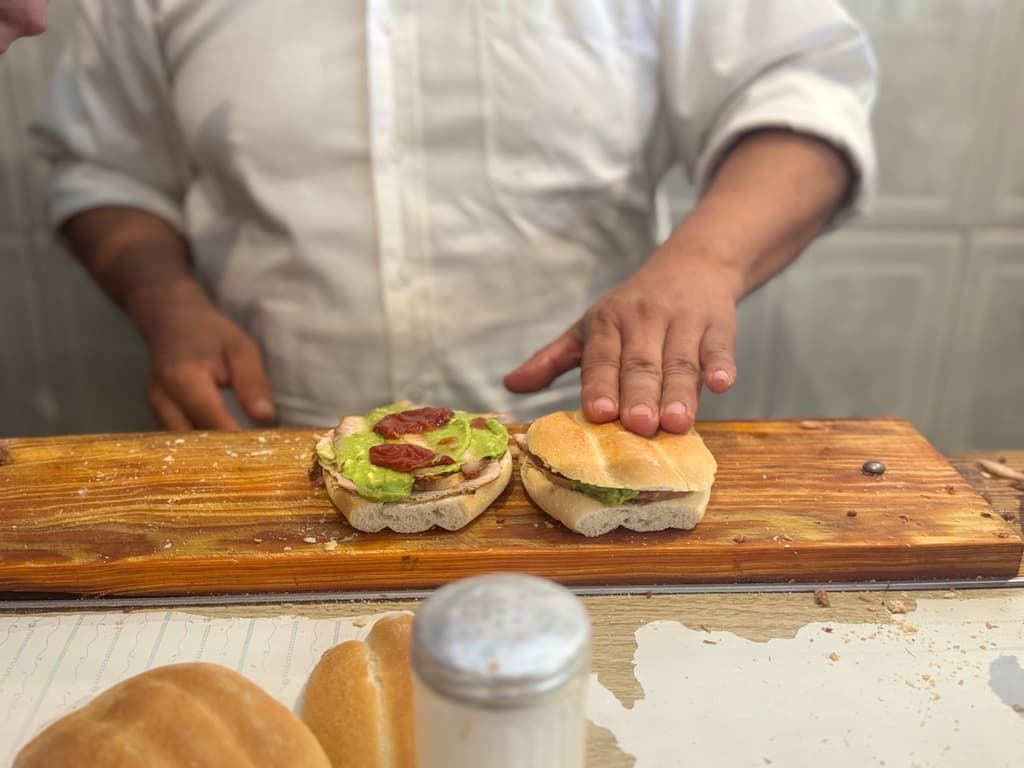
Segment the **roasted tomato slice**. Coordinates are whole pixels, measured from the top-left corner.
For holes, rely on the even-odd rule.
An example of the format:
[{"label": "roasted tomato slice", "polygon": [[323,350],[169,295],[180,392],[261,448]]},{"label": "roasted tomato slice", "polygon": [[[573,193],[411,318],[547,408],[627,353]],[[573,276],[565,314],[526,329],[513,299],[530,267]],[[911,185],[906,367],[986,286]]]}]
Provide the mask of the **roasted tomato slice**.
[{"label": "roasted tomato slice", "polygon": [[408,473],[418,469],[441,465],[453,464],[454,460],[449,456],[437,453],[425,447],[407,443],[386,443],[370,447],[369,457],[372,464],[385,468]]},{"label": "roasted tomato slice", "polygon": [[387,439],[394,439],[404,434],[415,433],[421,433],[435,429],[445,425],[453,418],[454,412],[450,409],[434,407],[424,407],[402,411],[387,415],[378,421],[374,426],[374,432]]}]

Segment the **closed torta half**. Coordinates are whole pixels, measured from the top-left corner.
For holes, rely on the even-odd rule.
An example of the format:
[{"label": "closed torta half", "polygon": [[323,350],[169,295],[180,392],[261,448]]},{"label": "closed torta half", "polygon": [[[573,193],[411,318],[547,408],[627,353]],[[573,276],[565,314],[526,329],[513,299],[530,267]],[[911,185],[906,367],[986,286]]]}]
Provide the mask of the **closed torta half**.
[{"label": "closed torta half", "polygon": [[707,507],[718,464],[695,429],[683,434],[660,431],[649,439],[626,430],[619,421],[594,425],[578,411],[553,413],[532,422],[523,441],[519,475],[528,494],[540,508],[575,532],[594,537],[621,526],[638,532],[670,528],[691,529],[700,522]]}]

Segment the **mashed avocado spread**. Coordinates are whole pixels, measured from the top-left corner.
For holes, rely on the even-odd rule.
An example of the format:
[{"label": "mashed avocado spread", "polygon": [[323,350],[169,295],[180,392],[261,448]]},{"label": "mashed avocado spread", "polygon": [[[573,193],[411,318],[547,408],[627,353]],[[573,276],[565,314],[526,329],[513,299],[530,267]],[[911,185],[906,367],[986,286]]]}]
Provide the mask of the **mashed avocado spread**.
[{"label": "mashed avocado spread", "polygon": [[639,495],[638,491],[630,489],[600,487],[577,481],[572,481],[572,489],[595,499],[606,506],[619,506]]}]

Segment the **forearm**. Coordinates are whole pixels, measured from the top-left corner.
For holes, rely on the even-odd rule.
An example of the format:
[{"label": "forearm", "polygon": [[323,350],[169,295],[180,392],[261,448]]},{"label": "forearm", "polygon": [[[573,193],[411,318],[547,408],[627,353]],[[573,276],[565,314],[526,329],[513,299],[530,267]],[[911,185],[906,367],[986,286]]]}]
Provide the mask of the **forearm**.
[{"label": "forearm", "polygon": [[138,209],[123,207],[103,207],[82,212],[69,219],[61,230],[74,254],[93,278],[134,323],[145,339],[149,337],[162,309],[171,304],[209,303],[205,292],[192,275],[187,242],[177,231],[158,216]]},{"label": "forearm", "polygon": [[750,134],[735,145],[721,163],[706,192],[689,216],[676,228],[663,248],[656,253],[656,258],[699,259],[707,265],[710,260],[730,277],[729,284],[737,301],[754,290],[788,265],[819,234],[848,194],[853,174],[839,151],[813,138],[781,130],[766,130]]}]

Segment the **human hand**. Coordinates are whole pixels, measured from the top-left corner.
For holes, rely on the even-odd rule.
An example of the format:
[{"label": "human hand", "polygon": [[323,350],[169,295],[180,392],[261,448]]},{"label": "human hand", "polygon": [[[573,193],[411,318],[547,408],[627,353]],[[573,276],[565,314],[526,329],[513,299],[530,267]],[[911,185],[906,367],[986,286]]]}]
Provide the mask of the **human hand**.
[{"label": "human hand", "polygon": [[244,413],[256,421],[267,422],[274,418],[269,385],[258,346],[248,334],[206,300],[202,299],[163,307],[148,323],[146,337],[151,353],[151,369],[146,398],[162,427],[169,430],[210,429],[239,430],[240,426],[227,409],[220,388],[231,387]]},{"label": "human hand", "polygon": [[557,376],[579,365],[581,369],[581,402],[584,415],[596,424],[620,419],[627,429],[648,437],[660,428],[673,432],[686,432],[694,425],[702,383],[715,393],[726,392],[735,382],[736,305],[742,292],[742,278],[733,267],[700,251],[686,252],[670,240],[653,254],[643,266],[628,279],[597,301],[573,326],[505,377],[505,387],[514,392],[533,392],[548,386]]}]

